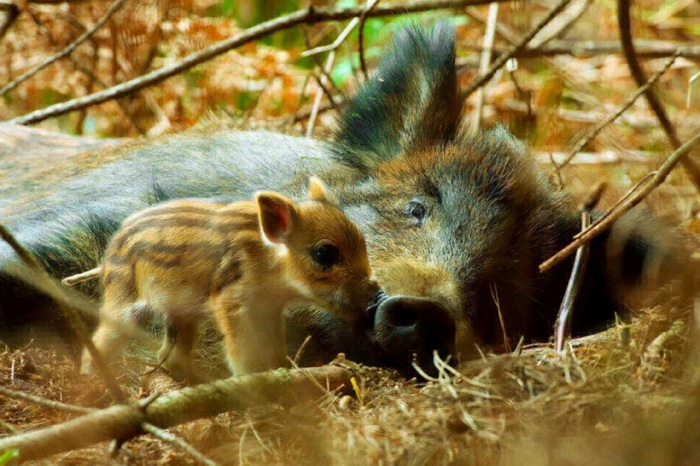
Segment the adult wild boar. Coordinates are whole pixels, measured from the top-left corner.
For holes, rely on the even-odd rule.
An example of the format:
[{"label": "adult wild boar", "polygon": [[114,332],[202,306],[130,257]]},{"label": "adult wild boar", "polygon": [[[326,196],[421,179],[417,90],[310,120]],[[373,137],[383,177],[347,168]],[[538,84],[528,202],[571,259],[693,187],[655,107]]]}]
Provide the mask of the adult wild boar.
[{"label": "adult wild boar", "polygon": [[[572,263],[568,261],[542,275],[536,266],[567,243],[579,229],[579,218],[563,194],[549,187],[525,146],[500,127],[472,137],[462,131],[463,111],[455,71],[455,35],[449,24],[439,24],[431,29],[410,27],[400,32],[372,78],[363,85],[341,113],[332,143],[267,132],[195,131],[148,141],[124,143],[90,141],[88,150],[71,149],[74,140],[56,135],[57,147],[37,147],[42,137],[19,151],[13,141],[3,156],[2,218],[20,241],[32,250],[55,276],[63,277],[97,266],[109,238],[127,215],[165,199],[188,197],[247,199],[258,189],[269,189],[300,195],[307,179],[314,173],[329,184],[338,201],[365,233],[373,269],[387,296],[368,309],[366,319],[351,327],[327,313],[294,308],[286,321],[293,352],[308,334],[313,336],[304,354],[307,362],[327,360],[342,350],[352,360],[410,370],[413,353],[422,367],[432,368],[432,350],[469,356],[477,344],[503,343],[504,331],[511,341],[548,338]],[[575,334],[603,326],[620,306],[621,289],[637,283],[649,258],[667,257],[668,249],[645,233],[637,214],[630,214],[593,242],[590,260],[574,319]],[[0,283],[2,340],[19,342],[22,328],[35,329],[57,317],[46,317],[46,299],[4,275]],[[0,247],[0,271],[17,260],[6,245]],[[6,126],[5,134],[17,134]]]}]

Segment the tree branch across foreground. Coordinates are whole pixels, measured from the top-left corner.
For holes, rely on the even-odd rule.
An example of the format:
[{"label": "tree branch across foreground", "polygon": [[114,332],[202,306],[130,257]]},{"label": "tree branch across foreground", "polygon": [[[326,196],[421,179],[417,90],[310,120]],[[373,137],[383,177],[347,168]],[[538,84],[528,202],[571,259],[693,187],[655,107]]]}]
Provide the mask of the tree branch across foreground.
[{"label": "tree branch across foreground", "polygon": [[[336,9],[330,8],[306,8],[256,25],[230,38],[214,44],[200,51],[192,53],[180,61],[104,90],[47,107],[10,120],[13,124],[30,124],[114,99],[122,97],[171,77],[233,49],[276,32],[304,24],[314,24],[319,22],[345,20],[361,16],[365,11],[364,6]],[[432,10],[464,7],[487,4],[493,1],[504,2],[511,0],[416,0],[398,5],[379,5],[366,13],[366,17],[379,17],[421,12]]]},{"label": "tree branch across foreground", "polygon": [[351,386],[352,371],[339,366],[330,365],[316,368],[288,370],[284,369],[226,379],[169,392],[148,403],[127,405],[123,404],[92,412],[60,424],[0,439],[0,452],[18,449],[20,461],[35,460],[63,452],[84,448],[97,443],[114,439],[123,441],[145,433],[142,426],[145,422],[163,429],[198,419],[216,415],[226,411],[239,410],[270,403],[281,403],[287,405],[321,397],[329,391]]},{"label": "tree branch across foreground", "polygon": [[572,254],[581,246],[588,243],[600,234],[610,228],[614,222],[638,204],[655,189],[662,184],[679,161],[684,160],[688,153],[700,144],[700,132],[696,132],[694,136],[687,141],[669,156],[658,168],[647,175],[648,178],[636,186],[634,191],[629,193],[622,199],[598,221],[577,235],[575,240],[570,243],[556,254],[539,265],[539,270],[543,274]]}]

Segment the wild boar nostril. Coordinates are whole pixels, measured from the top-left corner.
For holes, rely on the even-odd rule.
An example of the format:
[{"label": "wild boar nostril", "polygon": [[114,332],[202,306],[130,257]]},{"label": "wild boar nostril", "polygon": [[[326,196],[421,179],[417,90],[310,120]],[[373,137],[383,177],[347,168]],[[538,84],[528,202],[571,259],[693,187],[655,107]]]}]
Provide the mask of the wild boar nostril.
[{"label": "wild boar nostril", "polygon": [[377,309],[374,321],[377,341],[398,366],[411,372],[414,353],[419,364],[425,371],[431,371],[434,350],[444,358],[454,352],[454,341],[456,332],[454,319],[444,305],[431,298],[400,295],[396,295],[385,299]]},{"label": "wild boar nostril", "polygon": [[391,321],[393,325],[400,327],[409,327],[415,325],[417,321],[417,314],[415,309],[409,308],[407,309],[403,309],[395,315]]}]

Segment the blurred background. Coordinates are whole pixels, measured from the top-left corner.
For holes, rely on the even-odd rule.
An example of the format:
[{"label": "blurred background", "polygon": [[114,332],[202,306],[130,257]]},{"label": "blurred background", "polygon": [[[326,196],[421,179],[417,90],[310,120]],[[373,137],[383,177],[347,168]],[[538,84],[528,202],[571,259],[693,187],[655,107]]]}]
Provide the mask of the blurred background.
[{"label": "blurred background", "polygon": [[[637,89],[620,49],[615,1],[576,0],[544,30],[519,57],[497,73],[484,89],[482,98],[475,92],[467,101],[467,111],[485,127],[500,121],[531,146],[555,182],[576,195],[604,176],[612,183],[601,204],[608,206],[671,152],[670,143],[642,97],[620,118],[588,143],[570,166],[557,171],[552,169],[550,156],[559,161],[570,147]],[[328,74],[331,81],[321,93],[318,82],[327,77],[320,71],[329,52],[303,57],[304,50],[334,42],[349,21],[337,21],[287,29],[246,45],[126,97],[41,122],[43,128],[92,137],[132,137],[182,131],[204,120],[226,121],[239,128],[263,127],[327,139],[335,112],[327,97],[332,94],[338,106],[363,81],[358,50],[358,26],[342,42]],[[109,21],[68,57],[56,62],[0,97],[0,120],[10,119],[40,108],[104,89],[164,66],[259,23],[310,6],[308,1],[278,0],[147,0],[126,2]],[[655,87],[683,141],[700,127],[700,79],[692,79],[700,70],[700,4],[692,0],[645,0],[632,3],[633,38],[648,75],[661,68],[679,46],[683,53]],[[20,13],[0,38],[0,85],[6,84],[65,47],[97,22],[109,8],[110,2],[99,0],[58,2],[50,0],[14,1]],[[461,86],[466,87],[478,76],[483,45],[491,40],[485,35],[489,6],[483,6],[367,19],[364,28],[364,53],[370,74],[394,32],[408,22],[429,24],[441,18],[455,23],[458,36],[457,60]],[[551,1],[513,1],[497,6],[491,62],[526,34],[549,10]],[[681,170],[676,170],[668,182],[645,202],[657,214],[697,231],[698,195]],[[362,7],[365,2],[312,0],[314,7]],[[318,118],[309,132],[309,117],[316,94],[322,94]]]}]

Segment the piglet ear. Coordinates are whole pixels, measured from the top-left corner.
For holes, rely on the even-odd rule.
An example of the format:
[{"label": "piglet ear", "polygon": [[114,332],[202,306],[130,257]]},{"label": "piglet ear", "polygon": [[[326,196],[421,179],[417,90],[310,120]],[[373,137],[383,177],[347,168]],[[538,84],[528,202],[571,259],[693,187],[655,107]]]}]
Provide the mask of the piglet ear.
[{"label": "piglet ear", "polygon": [[296,207],[293,201],[279,194],[271,192],[261,192],[256,195],[256,202],[258,206],[260,227],[264,236],[269,242],[279,244],[287,244],[288,240],[296,215]]},{"label": "piglet ear", "polygon": [[309,186],[308,190],[309,198],[314,201],[325,202],[332,203],[331,197],[328,193],[328,191],[325,185],[321,180],[321,179],[315,176],[311,176],[309,179]]}]

